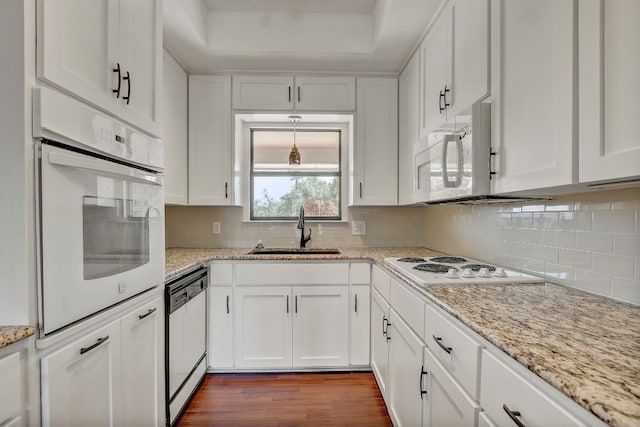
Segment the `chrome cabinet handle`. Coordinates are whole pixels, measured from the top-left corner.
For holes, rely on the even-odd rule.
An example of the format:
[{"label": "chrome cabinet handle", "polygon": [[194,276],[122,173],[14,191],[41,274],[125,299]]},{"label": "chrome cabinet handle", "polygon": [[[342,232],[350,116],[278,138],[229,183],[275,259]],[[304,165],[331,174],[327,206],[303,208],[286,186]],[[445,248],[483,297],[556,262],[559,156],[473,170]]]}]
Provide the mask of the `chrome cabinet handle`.
[{"label": "chrome cabinet handle", "polygon": [[226,310],[227,314],[230,314],[230,297],[228,294],[226,297]]},{"label": "chrome cabinet handle", "polygon": [[103,338],[98,338],[96,342],[92,345],[88,347],[84,347],[80,349],[80,353],[81,355],[86,353],[101,345],[101,344],[105,342],[109,339],[108,335]]},{"label": "chrome cabinet handle", "polygon": [[424,370],[424,366],[421,366],[420,373],[419,383],[420,395],[421,401],[423,398],[423,396],[427,394],[427,390],[425,389],[423,389],[423,377],[429,374],[428,373],[428,372]]},{"label": "chrome cabinet handle", "polygon": [[357,294],[355,294],[355,295],[354,312],[357,313],[358,311],[358,303]]},{"label": "chrome cabinet handle", "polygon": [[441,113],[443,112],[445,108],[443,107],[442,103],[444,96],[444,94],[442,90],[440,90],[439,95],[439,102],[438,100],[439,108],[439,112]]},{"label": "chrome cabinet handle", "polygon": [[298,312],[298,297],[296,294],[295,298],[295,302],[294,300],[295,308],[294,308],[296,315]]},{"label": "chrome cabinet handle", "polygon": [[148,310],[147,313],[140,315],[138,315],[139,320],[141,320],[151,315],[152,314],[157,311],[157,308],[153,308]]},{"label": "chrome cabinet handle", "polygon": [[443,350],[449,354],[451,353],[453,349],[450,347],[445,346],[442,342],[442,337],[437,337],[434,335],[432,335],[435,341]]},{"label": "chrome cabinet handle", "polygon": [[362,198],[363,192],[362,186],[362,182],[360,182],[359,185],[359,197]]},{"label": "chrome cabinet handle", "polygon": [[297,102],[300,103],[301,101],[301,88],[299,85],[297,88]]},{"label": "chrome cabinet handle", "polygon": [[117,73],[118,84],[116,89],[113,89],[112,92],[116,94],[116,98],[119,99],[120,97],[121,83],[122,79],[121,68],[119,63],[117,63],[115,69],[112,69],[113,72]]},{"label": "chrome cabinet handle", "polygon": [[286,298],[286,312],[288,315],[289,311],[289,295],[287,295]]},{"label": "chrome cabinet handle", "polygon": [[391,340],[391,338],[389,334],[389,326],[391,326],[391,323],[386,318],[386,332],[385,330],[386,336],[386,340],[389,341]]},{"label": "chrome cabinet handle", "polygon": [[510,410],[506,404],[503,404],[503,409],[507,414],[512,421],[519,427],[526,427],[526,426],[518,417],[522,416],[521,415],[520,411],[514,411]]},{"label": "chrome cabinet handle", "polygon": [[291,97],[291,93],[292,87],[290,86],[288,86],[288,102],[291,103],[292,101]]},{"label": "chrome cabinet handle", "polygon": [[125,100],[127,105],[129,105],[131,96],[131,85],[132,87],[131,81],[130,74],[128,70],[125,77],[123,77],[123,80],[126,80],[128,84],[127,87],[127,95],[122,98],[124,100]]},{"label": "chrome cabinet handle", "polygon": [[228,182],[225,182],[225,199],[229,198],[228,197]]},{"label": "chrome cabinet handle", "polygon": [[387,320],[386,316],[383,316],[382,323],[382,331],[383,337],[386,337],[387,332],[386,330]]},{"label": "chrome cabinet handle", "polygon": [[490,147],[488,159],[488,163],[489,177],[490,181],[496,173],[492,168],[492,159],[497,153],[493,151],[491,147]]}]

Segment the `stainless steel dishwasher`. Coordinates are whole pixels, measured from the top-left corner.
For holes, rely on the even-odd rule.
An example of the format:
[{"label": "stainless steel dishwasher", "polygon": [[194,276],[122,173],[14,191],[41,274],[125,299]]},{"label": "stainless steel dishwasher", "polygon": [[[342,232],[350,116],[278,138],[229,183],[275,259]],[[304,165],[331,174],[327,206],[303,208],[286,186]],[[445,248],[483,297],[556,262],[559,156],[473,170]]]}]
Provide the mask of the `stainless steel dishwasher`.
[{"label": "stainless steel dishwasher", "polygon": [[206,302],[207,268],[201,268],[167,284],[165,289],[166,317],[165,331],[166,335],[166,401],[167,425],[173,425],[178,416],[184,408],[190,397],[203,379],[206,369]]}]

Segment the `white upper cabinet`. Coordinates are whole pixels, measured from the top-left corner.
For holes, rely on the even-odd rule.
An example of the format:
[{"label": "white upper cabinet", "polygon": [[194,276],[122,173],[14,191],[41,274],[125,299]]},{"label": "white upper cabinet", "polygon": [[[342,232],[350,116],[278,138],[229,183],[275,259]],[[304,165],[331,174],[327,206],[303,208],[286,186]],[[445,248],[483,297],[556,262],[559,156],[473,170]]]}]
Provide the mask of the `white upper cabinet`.
[{"label": "white upper cabinet", "polygon": [[295,77],[296,88],[295,101],[295,108],[299,111],[351,111],[355,109],[356,80],[352,77]]},{"label": "white upper cabinet", "polygon": [[237,110],[274,111],[351,111],[355,109],[355,77],[323,77],[301,76],[297,77],[289,76],[248,76],[240,75],[233,77],[233,108]]},{"label": "white upper cabinet", "polygon": [[640,51],[637,44],[640,39],[640,28],[637,23],[640,12],[640,3],[636,0],[582,0],[579,7],[579,174],[580,183],[605,180],[621,180],[640,175],[640,139],[634,129],[635,123],[640,116]]},{"label": "white upper cabinet", "polygon": [[398,131],[398,112],[397,79],[393,78],[359,78],[357,84],[357,100],[356,133],[352,156],[353,177],[350,194],[349,203],[356,206],[397,205]]},{"label": "white upper cabinet", "polygon": [[169,54],[165,52],[163,66],[163,138],[165,166],[164,175],[165,203],[169,204],[184,205],[188,204],[188,176],[187,111],[188,105],[187,101],[188,85],[186,72],[181,67]]},{"label": "white upper cabinet", "polygon": [[189,182],[188,197],[190,205],[232,205],[235,194],[232,177],[231,96],[231,76],[189,76]]},{"label": "white upper cabinet", "polygon": [[420,87],[419,91],[420,119],[420,138],[424,137],[432,130],[488,94],[489,90],[489,0],[452,0],[444,8],[441,14],[433,24],[420,47]]},{"label": "white upper cabinet", "polygon": [[419,54],[415,53],[399,77],[399,116],[398,123],[399,127],[398,150],[398,204],[403,205],[414,203],[414,184],[413,180],[414,160],[413,146],[419,141],[419,98],[418,94],[419,88]]},{"label": "white upper cabinet", "polygon": [[162,61],[161,24],[162,4],[161,0],[39,0],[38,5],[38,48],[37,69],[38,77],[156,136],[161,136],[161,122],[160,118]]},{"label": "white upper cabinet", "polygon": [[492,2],[492,94],[494,101],[492,146],[497,155],[494,164],[497,173],[494,177],[492,191],[496,193],[543,188],[571,184],[576,181],[577,163],[574,147],[574,85],[575,77],[574,44],[576,27],[574,16],[576,4],[573,0],[512,0]]}]

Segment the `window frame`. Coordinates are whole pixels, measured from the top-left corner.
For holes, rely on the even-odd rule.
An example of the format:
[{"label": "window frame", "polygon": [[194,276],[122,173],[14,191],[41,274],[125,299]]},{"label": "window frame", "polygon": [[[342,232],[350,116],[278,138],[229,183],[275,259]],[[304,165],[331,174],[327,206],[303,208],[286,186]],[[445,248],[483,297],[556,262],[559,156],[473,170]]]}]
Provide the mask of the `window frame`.
[{"label": "window frame", "polygon": [[316,126],[302,127],[296,126],[295,133],[308,132],[338,132],[338,168],[337,172],[318,172],[302,171],[298,172],[294,171],[260,172],[255,173],[254,166],[254,133],[262,131],[273,132],[293,132],[294,128],[290,126],[268,127],[256,125],[257,126],[249,126],[249,168],[248,178],[249,189],[248,193],[249,199],[249,221],[253,222],[272,221],[293,221],[297,220],[297,215],[293,216],[280,216],[256,217],[254,213],[254,176],[277,177],[338,177],[338,214],[335,216],[305,216],[305,220],[317,221],[336,222],[343,221],[343,207],[344,203],[343,196],[343,180],[345,179],[343,157],[344,131],[346,130],[341,126]]}]

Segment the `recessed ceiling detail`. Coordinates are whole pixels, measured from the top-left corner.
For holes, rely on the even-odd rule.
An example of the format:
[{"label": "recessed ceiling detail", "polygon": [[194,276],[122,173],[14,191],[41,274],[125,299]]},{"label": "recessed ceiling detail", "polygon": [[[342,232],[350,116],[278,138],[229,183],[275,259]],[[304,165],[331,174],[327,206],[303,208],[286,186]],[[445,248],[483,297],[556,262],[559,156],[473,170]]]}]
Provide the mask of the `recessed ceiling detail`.
[{"label": "recessed ceiling detail", "polygon": [[190,72],[202,72],[256,70],[361,72],[397,72],[438,9],[443,0],[164,0],[164,29],[165,45]]}]

